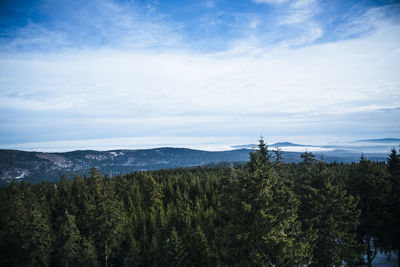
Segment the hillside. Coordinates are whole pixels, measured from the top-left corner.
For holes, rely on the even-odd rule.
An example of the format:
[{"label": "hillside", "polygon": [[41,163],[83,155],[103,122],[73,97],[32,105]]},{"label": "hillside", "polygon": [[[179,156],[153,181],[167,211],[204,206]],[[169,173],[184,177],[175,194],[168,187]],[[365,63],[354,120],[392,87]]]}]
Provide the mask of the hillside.
[{"label": "hillside", "polygon": [[95,151],[91,150],[56,153],[29,152],[13,150],[0,150],[0,179],[3,181],[17,180],[38,181],[45,180],[49,181],[57,179],[64,173],[70,176],[77,174],[85,175],[93,165],[104,174],[111,174],[128,173],[134,171],[152,170],[203,165],[206,165],[218,162],[230,162],[247,161],[250,150],[245,149],[241,149],[229,151],[213,152],[181,148],[155,148],[157,149],[133,150]]},{"label": "hillside", "polygon": [[[207,165],[219,163],[242,162],[247,162],[249,159],[249,152],[252,150],[244,148],[227,151],[220,151],[214,152],[184,148],[171,148],[165,147],[161,148],[134,150],[115,150],[107,151],[81,150],[69,152],[57,153],[30,152],[14,150],[0,150],[0,182],[6,183],[12,180],[22,180],[34,182],[43,181],[51,181],[58,180],[63,173],[72,178],[75,174],[87,175],[90,167],[95,166],[102,174],[114,175],[136,171],[141,171]],[[376,161],[385,161],[388,153],[372,153],[377,150],[372,149],[363,151],[357,150],[344,149],[339,146],[334,149],[329,151],[314,152],[317,159],[321,159],[327,162],[340,162],[349,163],[358,161],[362,152],[366,152],[365,156],[369,159]],[[301,152],[294,152],[284,151],[282,159],[286,162],[299,162]],[[281,144],[283,149],[285,146]]]}]

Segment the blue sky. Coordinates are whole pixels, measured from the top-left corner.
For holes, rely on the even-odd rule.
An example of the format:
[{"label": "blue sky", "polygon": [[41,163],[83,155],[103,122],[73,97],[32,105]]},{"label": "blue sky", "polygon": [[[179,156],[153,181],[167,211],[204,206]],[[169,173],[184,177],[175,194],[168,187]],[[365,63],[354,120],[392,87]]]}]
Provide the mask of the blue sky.
[{"label": "blue sky", "polygon": [[254,142],[262,132],[268,142],[285,141],[316,143],[342,142],[358,139],[400,136],[400,4],[396,1],[348,1],[288,0],[122,1],[105,0],[69,1],[61,0],[45,1],[5,1],[0,2],[0,148],[32,149],[59,148],[63,150],[90,147],[103,148],[155,146],[162,145],[180,146],[221,145]]}]

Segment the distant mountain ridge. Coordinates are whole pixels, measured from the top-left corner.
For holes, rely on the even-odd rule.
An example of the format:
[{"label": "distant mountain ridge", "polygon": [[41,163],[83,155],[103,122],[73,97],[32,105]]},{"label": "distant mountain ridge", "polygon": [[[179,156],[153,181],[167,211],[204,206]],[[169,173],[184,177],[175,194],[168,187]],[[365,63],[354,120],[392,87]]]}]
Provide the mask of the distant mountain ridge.
[{"label": "distant mountain ridge", "polygon": [[258,146],[257,144],[246,144],[244,145],[234,145],[230,147],[237,149],[242,148],[246,148],[250,149],[259,147]]},{"label": "distant mountain ridge", "polygon": [[64,173],[70,176],[77,174],[85,175],[90,168],[94,166],[105,174],[111,174],[128,173],[134,171],[139,171],[172,168],[206,165],[217,162],[243,162],[248,161],[250,150],[242,149],[227,151],[214,152],[190,149],[186,148],[166,148],[160,148],[136,150],[117,150],[105,151],[83,150],[59,153],[29,152],[14,150],[0,150],[0,180],[5,181],[25,179],[33,181],[50,180],[58,179],[60,175]]},{"label": "distant mountain ridge", "polygon": [[[136,171],[141,171],[185,167],[212,165],[224,163],[247,162],[249,158],[249,154],[257,145],[251,145],[236,146],[240,149],[214,152],[184,148],[173,148],[169,147],[133,150],[112,150],[108,151],[82,150],[58,153],[30,152],[15,150],[0,150],[0,183],[7,183],[13,180],[19,181],[23,180],[33,182],[58,180],[63,173],[72,178],[74,174],[87,175],[92,165],[100,170],[103,174],[114,175]],[[347,146],[329,146],[334,149],[329,151],[313,152],[317,159],[322,159],[327,162],[342,162],[349,163],[358,161],[362,152]],[[379,161],[386,161],[391,146],[382,146],[385,148],[378,153],[378,146],[365,147],[364,154],[368,159]],[[284,162],[299,162],[301,152],[290,152],[284,151],[283,156]],[[271,151],[276,147],[314,147],[286,142],[279,142],[269,145]]]},{"label": "distant mountain ridge", "polygon": [[[312,147],[311,145],[307,145],[297,144],[289,142],[276,142],[278,143],[268,144],[268,146],[272,148],[277,147]],[[259,146],[256,144],[248,144],[246,145],[235,145],[231,147],[233,148],[256,148]]]},{"label": "distant mountain ridge", "polygon": [[297,144],[289,142],[279,142],[269,145],[271,147],[314,147],[311,145],[307,145]]},{"label": "distant mountain ridge", "polygon": [[353,143],[356,142],[363,142],[380,143],[396,143],[400,144],[400,138],[382,138],[380,139],[369,139],[359,140],[353,141]]}]

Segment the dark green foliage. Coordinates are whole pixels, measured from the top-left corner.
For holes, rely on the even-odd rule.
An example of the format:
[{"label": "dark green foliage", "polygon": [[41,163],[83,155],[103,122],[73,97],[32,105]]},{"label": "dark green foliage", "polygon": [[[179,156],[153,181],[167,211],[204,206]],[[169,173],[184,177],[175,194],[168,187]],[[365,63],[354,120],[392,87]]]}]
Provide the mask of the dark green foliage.
[{"label": "dark green foliage", "polygon": [[335,173],[326,163],[316,161],[312,153],[305,152],[301,155],[303,160],[299,165],[299,176],[296,177],[294,188],[301,201],[299,212],[299,218],[302,223],[303,234],[312,248],[311,266],[340,266],[344,261],[350,264],[358,261],[361,256],[361,247],[357,244],[356,233],[356,229],[359,223],[359,211],[357,207],[358,199],[346,192],[345,185],[339,177],[339,173]]},{"label": "dark green foliage", "polygon": [[[272,157],[264,141],[260,140],[259,148],[251,153],[249,165],[186,168],[133,173],[111,177],[104,176],[93,167],[88,177],[75,176],[71,181],[63,177],[56,183],[14,183],[0,189],[0,266],[278,266],[325,266],[354,265],[361,262],[362,249],[367,250],[366,237],[372,240],[377,248],[386,251],[399,248],[399,156],[395,150],[389,157],[387,164],[372,162],[365,159],[353,164],[328,164],[314,160],[312,153],[303,153],[301,164],[284,164],[279,152]],[[374,252],[370,247],[370,263]]]},{"label": "dark green foliage", "polygon": [[[390,209],[390,224],[387,228],[387,236],[390,243],[390,248],[396,250],[398,255],[400,254],[400,154],[393,148],[391,152],[388,159],[388,170],[390,177],[390,181],[391,189],[389,205]],[[398,256],[398,262],[399,267],[400,265],[400,257]]]},{"label": "dark green foliage", "polygon": [[192,232],[190,237],[189,238],[190,242],[188,247],[189,253],[188,252],[189,259],[188,260],[195,266],[208,266],[212,264],[212,262],[210,258],[210,250],[207,238],[206,236],[200,227],[201,226],[197,226],[195,230]]},{"label": "dark green foliage", "polygon": [[360,247],[357,243],[356,234],[356,229],[359,223],[359,211],[357,208],[358,200],[346,192],[343,185],[336,183],[333,172],[324,166],[322,166],[317,174],[313,177],[315,189],[317,190],[317,195],[312,199],[313,207],[310,209],[314,216],[312,229],[316,232],[316,238],[313,251],[312,266],[340,266],[343,262],[354,263],[361,258],[361,251]]},{"label": "dark green foliage", "polygon": [[144,204],[147,208],[151,208],[154,209],[159,208],[162,203],[162,194],[160,186],[159,186],[151,175],[145,174],[142,178],[142,184],[144,191]]},{"label": "dark green foliage", "polygon": [[175,228],[174,226],[168,237],[166,246],[167,252],[166,266],[185,266],[185,262],[187,254],[186,249],[182,241]]},{"label": "dark green foliage", "polygon": [[316,161],[314,158],[315,158],[315,154],[314,156],[313,153],[309,152],[305,152],[300,155],[300,157],[301,157],[303,161],[302,162],[303,165],[308,166],[312,163]]},{"label": "dark green foliage", "polygon": [[68,210],[65,210],[65,213],[60,222],[61,226],[58,230],[58,242],[55,244],[58,250],[58,254],[59,258],[66,264],[64,266],[73,265],[73,263],[78,261],[78,257],[81,249],[81,239],[79,230],[77,228],[75,221],[75,216],[69,214]]},{"label": "dark green foliage", "polygon": [[[46,188],[44,184],[35,186],[31,186],[23,183],[19,185],[13,184],[9,187],[9,191],[4,193],[5,198],[3,203],[1,219],[2,231],[1,236],[5,239],[2,239],[3,246],[0,250],[11,254],[2,255],[1,259],[5,265],[10,265],[45,266],[49,264],[52,251],[52,228],[50,222],[49,210],[46,204],[46,200],[42,190]],[[13,258],[8,256],[13,254]]]},{"label": "dark green foliage", "polygon": [[378,251],[378,248],[387,249],[388,247],[388,241],[385,229],[388,227],[389,218],[390,212],[389,208],[390,184],[388,175],[386,170],[386,166],[378,163],[367,160],[364,156],[361,156],[360,162],[354,171],[352,183],[351,185],[353,193],[361,199],[358,206],[361,212],[361,218],[358,232],[360,240],[364,240],[365,247],[367,255],[367,264],[371,267],[372,262]]},{"label": "dark green foliage", "polygon": [[93,267],[98,265],[97,260],[96,248],[95,247],[92,240],[84,237],[82,240],[81,245],[81,250],[78,257],[77,262],[77,266],[84,266]]},{"label": "dark green foliage", "polygon": [[306,246],[300,238],[300,224],[297,220],[297,210],[299,202],[292,191],[281,176],[280,178],[273,168],[267,148],[261,138],[259,149],[251,153],[248,171],[241,171],[229,180],[227,197],[228,203],[228,211],[226,215],[227,234],[227,244],[229,251],[226,257],[225,261],[231,260],[230,264],[246,265],[251,264],[258,266],[292,266],[303,262],[302,255],[306,254]]}]

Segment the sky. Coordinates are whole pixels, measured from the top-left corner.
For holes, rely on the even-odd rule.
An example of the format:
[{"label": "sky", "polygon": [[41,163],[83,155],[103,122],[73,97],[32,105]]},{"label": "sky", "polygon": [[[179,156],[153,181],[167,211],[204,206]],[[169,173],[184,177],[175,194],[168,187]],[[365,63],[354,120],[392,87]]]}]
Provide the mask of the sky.
[{"label": "sky", "polygon": [[323,144],[373,138],[400,137],[400,1],[306,0],[203,0],[194,1],[172,0],[145,1],[97,0],[74,1],[66,0],[1,0],[0,5],[0,148],[32,150],[54,150],[136,148],[163,146],[181,146],[209,149],[256,142],[262,133],[267,143],[282,141],[313,144]]}]

